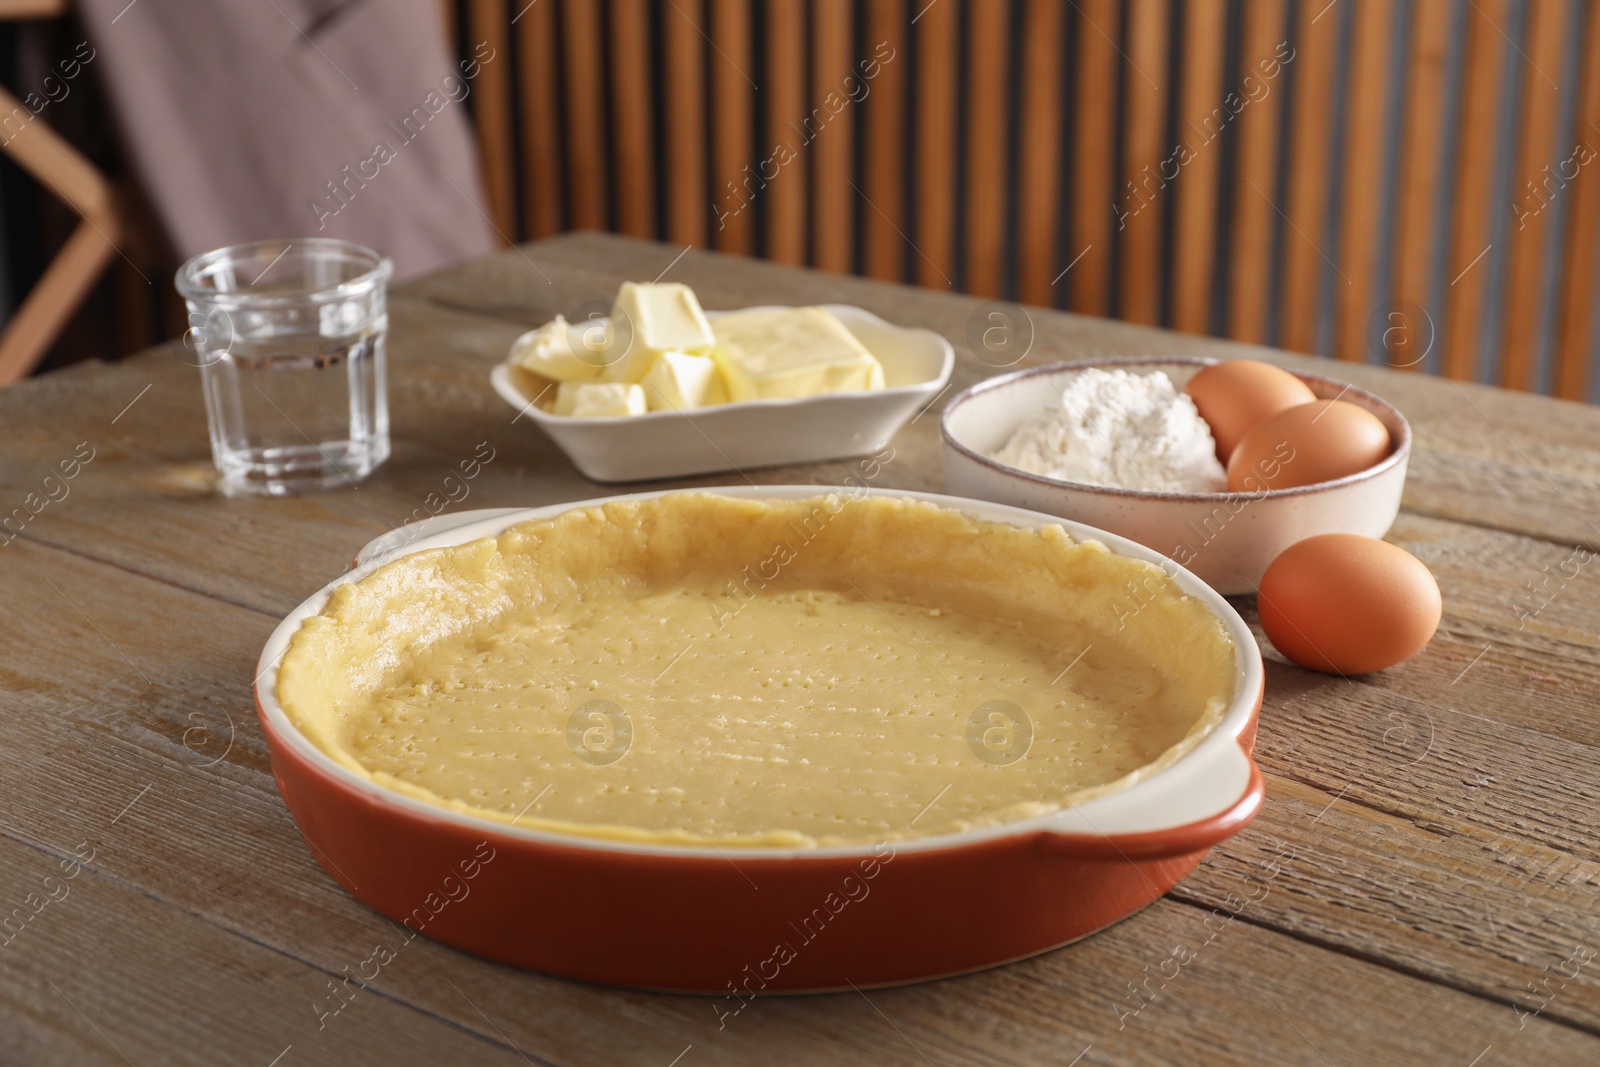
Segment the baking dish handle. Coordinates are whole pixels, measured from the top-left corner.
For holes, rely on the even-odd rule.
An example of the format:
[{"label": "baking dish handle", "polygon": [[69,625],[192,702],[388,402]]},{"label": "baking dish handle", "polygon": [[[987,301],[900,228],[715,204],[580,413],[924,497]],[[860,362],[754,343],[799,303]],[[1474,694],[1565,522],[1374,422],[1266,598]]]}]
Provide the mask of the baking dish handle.
[{"label": "baking dish handle", "polygon": [[1141,785],[1140,811],[1153,813],[1142,818],[1132,814],[1114,819],[1118,826],[1113,830],[1110,819],[1097,819],[1094,802],[1061,811],[1055,818],[1055,825],[1040,834],[1040,844],[1048,851],[1065,856],[1100,859],[1151,859],[1184,855],[1206,850],[1242,829],[1258,813],[1264,798],[1264,781],[1257,763],[1237,738],[1231,743],[1221,743],[1205,755],[1184,760]]}]

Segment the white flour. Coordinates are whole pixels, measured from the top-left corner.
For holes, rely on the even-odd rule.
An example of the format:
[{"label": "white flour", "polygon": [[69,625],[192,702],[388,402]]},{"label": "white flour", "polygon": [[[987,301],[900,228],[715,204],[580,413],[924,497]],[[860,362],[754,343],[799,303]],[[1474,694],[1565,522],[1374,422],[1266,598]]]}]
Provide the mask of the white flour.
[{"label": "white flour", "polygon": [[1225,490],[1226,474],[1216,457],[1214,439],[1190,397],[1177,391],[1169,377],[1160,371],[1138,373],[1092,368],[1076,373],[1062,390],[1061,404],[1022,424],[992,458],[1031,473],[1062,480],[1140,490],[1172,492],[1219,492]]}]

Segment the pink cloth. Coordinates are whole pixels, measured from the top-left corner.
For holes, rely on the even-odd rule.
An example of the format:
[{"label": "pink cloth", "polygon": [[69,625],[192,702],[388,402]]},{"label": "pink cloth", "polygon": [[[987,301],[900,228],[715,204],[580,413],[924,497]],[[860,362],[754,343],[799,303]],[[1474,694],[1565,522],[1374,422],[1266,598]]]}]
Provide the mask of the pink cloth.
[{"label": "pink cloth", "polygon": [[492,251],[497,244],[488,221],[466,99],[482,71],[512,59],[480,44],[466,63],[453,63],[444,46],[439,5],[433,0],[146,0],[79,0],[80,17],[97,52],[95,65],[108,88],[129,153],[180,257],[247,240],[309,236],[339,237],[372,246],[392,256],[399,279]]}]

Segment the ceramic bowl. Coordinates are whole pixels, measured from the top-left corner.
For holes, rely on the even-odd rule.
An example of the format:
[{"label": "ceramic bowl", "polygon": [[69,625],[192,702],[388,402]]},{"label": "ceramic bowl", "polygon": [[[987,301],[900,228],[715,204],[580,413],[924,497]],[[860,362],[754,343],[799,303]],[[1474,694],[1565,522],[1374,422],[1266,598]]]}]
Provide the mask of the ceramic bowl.
[{"label": "ceramic bowl", "polygon": [[1336,481],[1259,493],[1170,493],[1132,490],[1064,481],[1029,473],[991,459],[1023,422],[1058,402],[1062,386],[1075,373],[1090,367],[1163,371],[1178,388],[1215,359],[1152,357],[1071,362],[1027,369],[985,380],[951,399],[942,416],[945,485],[948,492],[1041,511],[1113,532],[1169,556],[1225,595],[1253,594],[1268,565],[1284,548],[1313,535],[1340,531],[1382,538],[1398,514],[1412,442],[1410,426],[1399,410],[1375,395],[1325,376],[1294,372],[1319,398],[1347,400],[1373,413],[1389,429],[1394,450],[1376,466]]},{"label": "ceramic bowl", "polygon": [[[582,837],[520,827],[438,807],[391,791],[333,761],[293,726],[275,698],[278,663],[302,621],[322,610],[333,591],[401,554],[495,536],[517,522],[649,493],[540,508],[440,516],[404,545],[390,537],[363,554],[356,568],[293,609],[269,638],[258,666],[255,696],[279,789],[316,859],[341,886],[405,929],[501,961],[569,977],[632,987],[712,993],[732,1012],[756,993],[861,988],[960,973],[1028,956],[1082,938],[1150,904],[1195,868],[1211,847],[1243,828],[1262,805],[1263,783],[1252,753],[1263,690],[1262,656],[1248,626],[1221,596],[1158,554],[1111,534],[1021,509],[924,493],[856,489],[874,495],[925,500],[984,519],[1031,528],[1058,523],[1076,538],[1101,540],[1114,552],[1163,566],[1220,621],[1235,644],[1234,695],[1219,724],[1174,764],[1127,788],[1044,816],[967,831],[874,845],[802,849],[687,847]],[[804,485],[706,489],[738,498],[806,499],[828,488]]]},{"label": "ceramic bowl", "polygon": [[[842,393],[799,399],[736,402],[688,411],[658,411],[636,416],[575,418],[555,415],[532,403],[545,384],[509,360],[495,367],[490,378],[497,393],[551,437],[584,476],[598,482],[627,482],[847,458],[879,452],[907,421],[945,389],[955,362],[950,342],[929,330],[896,326],[859,307],[825,304],[883,365],[887,388],[870,392]],[[708,320],[730,312],[707,311]]]}]

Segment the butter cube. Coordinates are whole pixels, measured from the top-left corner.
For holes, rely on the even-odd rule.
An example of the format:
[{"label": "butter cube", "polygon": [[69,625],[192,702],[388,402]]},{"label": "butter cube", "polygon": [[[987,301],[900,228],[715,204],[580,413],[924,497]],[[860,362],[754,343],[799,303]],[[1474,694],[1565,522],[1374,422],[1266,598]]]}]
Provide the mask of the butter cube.
[{"label": "butter cube", "polygon": [[522,335],[513,343],[511,356],[521,366],[528,371],[559,382],[598,379],[602,368],[598,354],[584,351],[581,333],[574,344],[574,331],[581,329],[559,315],[552,321]]},{"label": "butter cube", "polygon": [[711,329],[693,292],[688,286],[677,283],[642,284],[626,282],[620,286],[611,315],[612,338],[604,356],[605,366],[601,377],[607,381],[639,382],[664,351],[692,354],[705,354],[715,342]]},{"label": "butter cube", "polygon": [[637,384],[602,382],[563,382],[558,387],[554,409],[555,414],[576,417],[618,417],[644,414],[647,410],[646,396],[642,387]]},{"label": "butter cube", "polygon": [[734,401],[815,396],[830,393],[884,389],[882,365],[831,312],[820,306],[739,312],[718,317],[713,326],[716,343],[713,356],[721,368],[729,397]]},{"label": "butter cube", "polygon": [[684,410],[725,403],[727,397],[720,370],[715,362],[707,356],[668,351],[661,354],[641,381],[651,410]]}]

